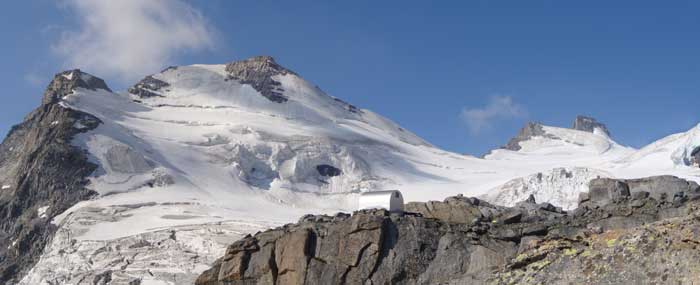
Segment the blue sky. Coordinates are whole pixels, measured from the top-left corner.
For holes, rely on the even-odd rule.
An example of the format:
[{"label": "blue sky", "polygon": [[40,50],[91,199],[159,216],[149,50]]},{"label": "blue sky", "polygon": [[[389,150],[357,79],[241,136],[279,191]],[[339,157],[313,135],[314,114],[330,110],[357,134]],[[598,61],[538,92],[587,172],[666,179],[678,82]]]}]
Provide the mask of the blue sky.
[{"label": "blue sky", "polygon": [[[269,55],[334,96],[384,115],[438,146],[461,153],[479,154],[505,143],[527,121],[539,121],[549,125],[569,126],[577,113],[591,115],[606,123],[617,142],[638,147],[669,134],[686,130],[700,122],[697,106],[700,90],[700,2],[685,1],[575,1],[512,1],[307,1],[135,1],[125,7],[112,7],[80,0],[7,2],[0,13],[0,29],[3,39],[0,50],[0,133],[4,134],[40,102],[41,93],[54,73],[70,67],[78,67],[103,78],[115,89],[123,90],[137,78],[167,66],[200,63],[222,63],[255,55]],[[124,41],[119,31],[138,32],[134,40]],[[155,29],[129,30],[128,25],[143,23]],[[162,15],[151,9],[162,9]]]}]

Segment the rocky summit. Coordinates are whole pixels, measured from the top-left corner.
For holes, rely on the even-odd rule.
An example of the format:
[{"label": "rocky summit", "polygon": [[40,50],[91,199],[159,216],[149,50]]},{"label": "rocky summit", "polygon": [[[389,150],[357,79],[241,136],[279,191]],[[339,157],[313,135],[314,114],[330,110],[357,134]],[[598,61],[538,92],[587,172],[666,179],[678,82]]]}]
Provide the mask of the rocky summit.
[{"label": "rocky summit", "polygon": [[441,202],[408,203],[404,214],[395,214],[382,210],[365,210],[347,214],[304,216],[297,223],[247,236],[228,247],[225,255],[197,279],[197,285],[232,284],[690,284],[699,277],[700,267],[696,261],[700,258],[700,188],[697,184],[673,177],[660,176],[636,180],[595,179],[591,183],[591,194],[582,196],[577,210],[566,212],[548,203],[537,203],[533,196],[513,207],[500,207],[475,198],[451,197]]},{"label": "rocky summit", "polygon": [[576,117],[576,118],[572,126],[572,129],[593,133],[598,129],[603,133],[609,137],[610,134],[606,126],[595,119],[590,117],[580,115]]},{"label": "rocky summit", "polygon": [[0,146],[0,185],[3,185],[0,195],[0,281],[4,284],[13,284],[36,263],[56,228],[51,219],[69,208],[79,201],[88,199],[97,193],[86,188],[86,177],[96,169],[96,165],[88,161],[87,155],[82,150],[70,144],[74,136],[94,129],[102,122],[94,116],[87,113],[62,107],[59,103],[60,98],[67,95],[77,88],[110,90],[103,80],[78,70],[71,70],[57,74],[44,93],[42,104],[28,115],[23,122],[13,127]]}]

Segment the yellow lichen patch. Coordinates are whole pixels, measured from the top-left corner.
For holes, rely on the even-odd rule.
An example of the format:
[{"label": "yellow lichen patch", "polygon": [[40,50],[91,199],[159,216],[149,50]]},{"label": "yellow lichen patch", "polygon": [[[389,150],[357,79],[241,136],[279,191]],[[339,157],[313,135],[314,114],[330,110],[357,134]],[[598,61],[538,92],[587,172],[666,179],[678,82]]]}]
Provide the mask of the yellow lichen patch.
[{"label": "yellow lichen patch", "polygon": [[529,267],[535,270],[540,270],[545,267],[551,263],[552,262],[546,259],[543,259],[543,260],[536,262],[532,263]]},{"label": "yellow lichen patch", "polygon": [[564,249],[563,254],[565,256],[571,256],[576,255],[580,252],[576,249],[574,248],[566,248],[568,249]]},{"label": "yellow lichen patch", "polygon": [[611,239],[607,240],[607,247],[611,247],[615,246],[615,245],[617,241],[616,239]]},{"label": "yellow lichen patch", "polygon": [[584,257],[588,257],[592,255],[592,252],[588,250],[584,250],[581,254],[580,256]]}]

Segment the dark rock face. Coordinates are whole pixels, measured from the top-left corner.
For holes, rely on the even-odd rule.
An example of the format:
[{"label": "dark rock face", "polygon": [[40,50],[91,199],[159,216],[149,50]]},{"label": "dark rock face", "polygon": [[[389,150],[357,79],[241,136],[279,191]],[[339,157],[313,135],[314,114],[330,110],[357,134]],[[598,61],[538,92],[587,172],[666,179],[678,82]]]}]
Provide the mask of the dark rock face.
[{"label": "dark rock face", "polygon": [[129,93],[139,96],[141,98],[160,97],[164,97],[156,92],[164,88],[170,86],[170,84],[164,81],[155,78],[149,75],[133,86],[128,89]]},{"label": "dark rock face", "polygon": [[603,205],[608,204],[612,202],[620,200],[630,196],[630,192],[629,185],[621,181],[615,179],[605,178],[592,179],[589,183],[589,188],[588,197],[589,201]]},{"label": "dark rock face", "polygon": [[595,128],[599,128],[602,131],[609,136],[610,134],[606,126],[595,119],[590,117],[580,115],[576,117],[576,118],[573,124],[572,129],[593,133]]},{"label": "dark rock face", "polygon": [[[528,199],[511,208],[495,206],[475,198],[451,197],[442,202],[407,203],[404,215],[391,214],[383,210],[367,210],[333,216],[305,216],[297,223],[245,237],[228,248],[226,255],[200,276],[196,283],[200,285],[211,284],[522,284],[533,278],[537,284],[590,284],[589,279],[603,283],[624,280],[624,276],[637,276],[651,271],[637,271],[638,267],[627,267],[628,272],[599,266],[596,272],[586,272],[587,263],[579,261],[589,259],[601,260],[597,264],[607,264],[606,254],[615,254],[590,247],[589,242],[604,240],[605,250],[618,233],[638,231],[642,225],[684,217],[698,206],[699,189],[687,194],[689,198],[677,203],[657,200],[641,191],[631,194],[624,181],[600,181],[599,193],[582,202],[578,209],[567,214],[547,203],[537,204],[534,200]],[[669,260],[680,261],[684,258],[700,256],[700,250],[695,249],[676,257],[671,251],[658,253],[651,249],[652,253]],[[665,279],[660,275],[646,278],[656,282],[678,280],[669,275]],[[700,230],[687,232],[695,240],[700,240]],[[689,259],[683,262],[697,271],[699,267]],[[616,262],[622,262],[626,256],[610,256]],[[573,266],[578,274],[569,273],[566,266]],[[700,229],[700,216],[692,228]],[[580,257],[587,249],[592,251],[588,255]],[[673,272],[682,272],[689,268],[679,268]],[[641,248],[636,256],[645,254]],[[556,271],[550,275],[538,273]],[[598,252],[603,256],[593,258]]]},{"label": "dark rock face", "polygon": [[333,177],[338,176],[342,174],[341,170],[335,167],[330,165],[323,164],[321,165],[317,165],[316,167],[317,171],[321,176],[328,177]]},{"label": "dark rock face", "polygon": [[103,89],[111,92],[111,90],[102,79],[98,78],[86,73],[81,72],[79,69],[75,69],[62,72],[56,75],[48,87],[43,96],[42,105],[54,103],[61,99],[62,97],[71,93],[73,89],[79,88],[83,88],[91,90]]},{"label": "dark rock face", "polygon": [[700,146],[696,147],[696,149],[695,147],[691,153],[690,165],[699,166],[700,168]]},{"label": "dark rock face", "polygon": [[226,70],[229,74],[229,79],[236,80],[243,84],[249,84],[256,90],[261,93],[264,97],[273,102],[280,103],[285,103],[289,99],[281,93],[284,91],[281,87],[281,83],[271,78],[277,75],[294,74],[293,72],[277,64],[273,58],[269,56],[259,56],[248,59],[227,64]]},{"label": "dark rock face", "polygon": [[531,138],[537,136],[550,137],[548,138],[558,139],[554,136],[546,133],[543,129],[541,124],[532,122],[528,122],[519,132],[516,137],[511,138],[508,143],[501,148],[510,150],[517,151],[521,149],[520,142],[529,140]]},{"label": "dark rock face", "polygon": [[[63,212],[79,201],[88,199],[96,193],[84,188],[87,182],[86,177],[96,169],[96,165],[89,163],[85,152],[69,144],[76,134],[94,129],[101,123],[99,119],[86,113],[61,107],[57,102],[61,98],[71,93],[75,88],[98,89],[110,90],[101,79],[75,70],[58,73],[45,92],[42,105],[29,114],[21,124],[14,126],[0,146],[0,184],[3,188],[0,192],[0,260],[0,283],[11,284],[18,282],[22,275],[36,263],[46,244],[51,238],[56,229],[55,225],[50,223],[51,218]],[[37,210],[42,207],[46,208],[45,216],[39,216]]]}]

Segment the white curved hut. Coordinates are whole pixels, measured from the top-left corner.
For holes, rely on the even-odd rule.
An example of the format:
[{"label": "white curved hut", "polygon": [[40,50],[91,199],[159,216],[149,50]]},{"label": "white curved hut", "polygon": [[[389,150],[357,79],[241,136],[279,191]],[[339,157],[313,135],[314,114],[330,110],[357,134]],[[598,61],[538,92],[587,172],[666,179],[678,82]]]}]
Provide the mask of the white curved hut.
[{"label": "white curved hut", "polygon": [[382,191],[374,191],[361,193],[359,199],[359,210],[368,209],[385,209],[391,212],[403,212],[403,208],[404,204],[403,197],[400,191],[396,190],[386,190]]}]

